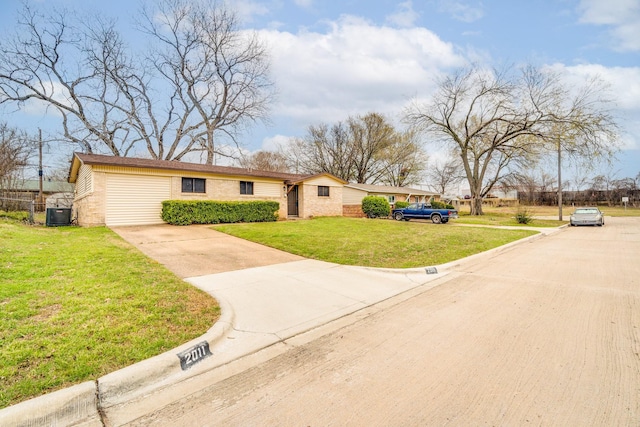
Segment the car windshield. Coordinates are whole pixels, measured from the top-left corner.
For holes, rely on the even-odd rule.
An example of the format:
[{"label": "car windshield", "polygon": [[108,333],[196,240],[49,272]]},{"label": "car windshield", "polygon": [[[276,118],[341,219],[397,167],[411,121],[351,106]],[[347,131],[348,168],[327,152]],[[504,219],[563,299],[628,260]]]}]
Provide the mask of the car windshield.
[{"label": "car windshield", "polygon": [[578,214],[596,214],[598,213],[598,209],[594,208],[587,208],[583,209],[576,209],[575,213]]}]

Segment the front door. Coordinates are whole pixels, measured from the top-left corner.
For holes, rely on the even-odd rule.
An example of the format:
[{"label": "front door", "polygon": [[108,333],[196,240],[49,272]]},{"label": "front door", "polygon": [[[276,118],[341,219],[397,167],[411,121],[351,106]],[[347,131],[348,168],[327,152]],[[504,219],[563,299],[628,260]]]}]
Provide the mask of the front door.
[{"label": "front door", "polygon": [[299,216],[298,203],[298,185],[293,185],[289,190],[287,195],[288,207],[288,216]]}]

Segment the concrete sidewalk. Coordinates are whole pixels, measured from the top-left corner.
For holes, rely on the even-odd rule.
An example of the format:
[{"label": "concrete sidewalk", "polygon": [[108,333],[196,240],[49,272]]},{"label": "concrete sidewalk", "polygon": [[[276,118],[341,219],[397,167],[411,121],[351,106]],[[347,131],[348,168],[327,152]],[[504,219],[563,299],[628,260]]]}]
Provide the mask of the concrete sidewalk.
[{"label": "concrete sidewalk", "polygon": [[[219,233],[206,226],[175,227],[169,226],[119,228],[115,231],[146,254],[162,263],[181,277],[214,296],[222,307],[222,316],[205,335],[173,350],[102,377],[94,382],[88,382],[13,406],[0,411],[0,425],[59,426],[73,425],[92,426],[116,426],[125,425],[182,397],[198,392],[221,375],[231,375],[229,366],[259,353],[261,358],[271,357],[288,350],[287,340],[354,313],[366,313],[366,308],[399,295],[425,291],[436,285],[459,262],[437,267],[437,274],[427,274],[426,268],[397,270],[374,269],[339,265],[306,259]],[[184,370],[185,354],[198,360]]]}]

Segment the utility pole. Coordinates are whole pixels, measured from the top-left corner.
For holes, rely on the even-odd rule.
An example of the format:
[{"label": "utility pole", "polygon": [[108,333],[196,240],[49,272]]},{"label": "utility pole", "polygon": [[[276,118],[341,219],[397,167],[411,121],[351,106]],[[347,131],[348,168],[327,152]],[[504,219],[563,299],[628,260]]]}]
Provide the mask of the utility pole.
[{"label": "utility pole", "polygon": [[40,128],[39,131],[39,168],[38,172],[39,178],[39,194],[38,198],[39,208],[42,209],[43,207],[43,177],[42,154],[42,133]]},{"label": "utility pole", "polygon": [[562,185],[561,162],[561,141],[559,137],[558,138],[558,194],[558,217],[559,221],[563,220],[562,206],[563,202],[562,197]]}]

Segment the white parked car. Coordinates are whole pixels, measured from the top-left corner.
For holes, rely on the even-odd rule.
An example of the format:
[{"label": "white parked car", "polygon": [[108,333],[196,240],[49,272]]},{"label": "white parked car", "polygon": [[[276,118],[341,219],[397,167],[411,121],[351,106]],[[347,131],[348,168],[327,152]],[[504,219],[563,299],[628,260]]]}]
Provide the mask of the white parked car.
[{"label": "white parked car", "polygon": [[570,216],[570,226],[587,225],[604,226],[604,214],[596,207],[580,207],[575,210]]}]

